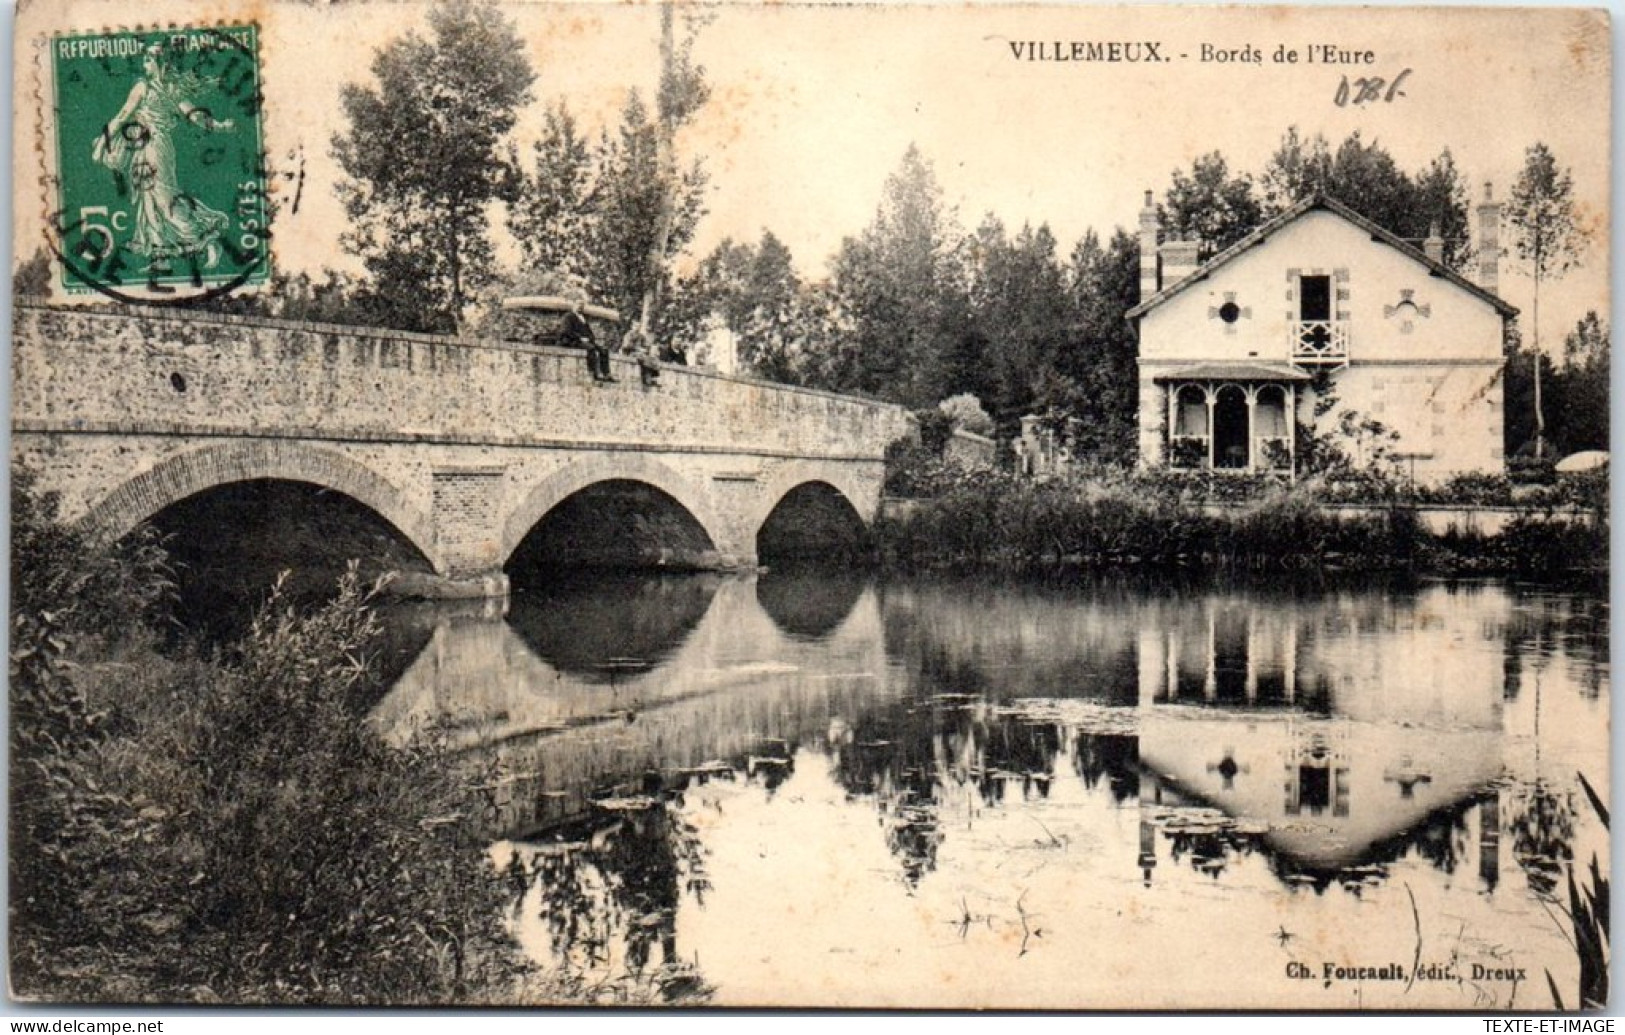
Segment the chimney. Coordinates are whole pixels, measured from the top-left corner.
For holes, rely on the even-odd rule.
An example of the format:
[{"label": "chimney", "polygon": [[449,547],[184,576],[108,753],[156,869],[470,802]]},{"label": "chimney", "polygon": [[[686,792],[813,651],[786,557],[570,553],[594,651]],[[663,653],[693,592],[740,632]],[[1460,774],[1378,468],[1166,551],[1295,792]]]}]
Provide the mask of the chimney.
[{"label": "chimney", "polygon": [[1145,302],[1159,291],[1158,265],[1158,249],[1159,223],[1152,190],[1145,190],[1145,204],[1139,216],[1140,274],[1140,301]]},{"label": "chimney", "polygon": [[1195,238],[1186,240],[1176,236],[1162,245],[1160,251],[1162,262],[1163,284],[1170,286],[1177,283],[1194,272],[1198,268],[1201,242]]},{"label": "chimney", "polygon": [[1427,258],[1436,263],[1444,263],[1444,241],[1441,236],[1438,221],[1430,222],[1429,235],[1423,243],[1423,250]]},{"label": "chimney", "polygon": [[1493,199],[1493,190],[1491,182],[1485,181],[1484,200],[1476,208],[1478,224],[1477,251],[1478,285],[1493,294],[1498,291],[1498,262],[1500,251],[1498,233],[1501,205]]}]

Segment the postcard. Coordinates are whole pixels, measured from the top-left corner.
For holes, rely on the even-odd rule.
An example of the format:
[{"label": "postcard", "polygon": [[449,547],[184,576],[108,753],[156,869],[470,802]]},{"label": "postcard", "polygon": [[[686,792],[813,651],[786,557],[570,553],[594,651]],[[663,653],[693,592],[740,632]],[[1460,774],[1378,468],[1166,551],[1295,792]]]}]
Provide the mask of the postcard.
[{"label": "postcard", "polygon": [[9,982],[26,1003],[614,1006],[1107,1010],[1596,1010],[1609,1000],[1609,245],[1611,25],[1597,9],[719,3],[36,0],[18,10],[15,37]]}]

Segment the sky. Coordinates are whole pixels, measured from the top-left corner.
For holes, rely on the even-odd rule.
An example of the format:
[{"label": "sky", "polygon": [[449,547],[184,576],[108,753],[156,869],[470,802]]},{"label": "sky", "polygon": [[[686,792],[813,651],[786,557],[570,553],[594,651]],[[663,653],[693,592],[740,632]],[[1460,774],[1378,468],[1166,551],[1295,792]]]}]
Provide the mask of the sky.
[{"label": "sky", "polygon": [[[1477,195],[1487,179],[1504,199],[1530,143],[1543,140],[1573,172],[1576,199],[1596,241],[1578,269],[1542,289],[1542,336],[1557,341],[1588,308],[1608,308],[1609,34],[1600,16],[1570,9],[1101,7],[1066,5],[771,5],[710,6],[694,50],[712,88],[711,100],[679,142],[685,156],[701,158],[712,180],[707,212],[686,261],[692,262],[726,237],[755,241],[767,227],[788,245],[804,275],[820,276],[839,243],[872,221],[886,179],[912,143],[931,161],[947,201],[967,231],[991,211],[1011,228],[1047,222],[1065,253],[1088,229],[1134,228],[1145,189],[1165,190],[1173,171],[1216,149],[1238,170],[1259,171],[1289,126],[1338,142],[1355,129],[1382,144],[1407,171],[1416,171],[1447,146]],[[367,81],[374,49],[411,29],[427,32],[425,4],[274,0],[150,1],[139,5],[144,24],[260,23],[268,148],[273,167],[306,172],[301,204],[276,230],[274,262],[290,270],[350,265],[337,243],[345,221],[333,188],[341,173],[329,155],[331,138],[345,127],[338,97],[342,84]],[[516,134],[523,148],[537,135],[543,107],[563,100],[590,130],[613,124],[630,88],[650,94],[657,74],[658,10],[642,3],[505,4],[538,77]],[[38,0],[19,11],[15,132],[18,255],[32,254],[43,232],[41,145],[54,133],[39,42],[55,33],[131,23],[129,0]],[[1032,61],[1027,43],[1154,42],[1159,62]],[[1338,105],[1338,86],[1371,76],[1390,81],[1408,69],[1399,96]],[[1370,64],[1309,64],[1312,43],[1375,56]],[[1531,285],[1503,262],[1502,295],[1527,312]],[[1203,61],[1204,48],[1263,61]],[[1280,46],[1299,52],[1297,64],[1273,61]]]}]

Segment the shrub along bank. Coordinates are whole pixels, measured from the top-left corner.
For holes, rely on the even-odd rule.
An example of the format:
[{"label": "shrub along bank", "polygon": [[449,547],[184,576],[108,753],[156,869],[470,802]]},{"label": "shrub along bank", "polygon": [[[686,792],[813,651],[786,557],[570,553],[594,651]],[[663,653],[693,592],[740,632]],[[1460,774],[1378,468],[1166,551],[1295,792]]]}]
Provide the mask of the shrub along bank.
[{"label": "shrub along bank", "polygon": [[[1001,471],[961,471],[946,465],[909,474],[908,485],[932,493],[888,509],[874,531],[883,565],[899,569],[980,568],[1021,571],[1066,568],[1178,568],[1248,571],[1405,571],[1446,575],[1499,574],[1538,579],[1559,579],[1601,570],[1607,555],[1606,491],[1527,503],[1499,536],[1433,535],[1417,520],[1410,497],[1386,487],[1353,496],[1343,484],[1312,483],[1297,486],[1115,471],[1038,482]],[[1355,501],[1373,506],[1357,515],[1327,511],[1324,503]],[[1577,518],[1558,506],[1592,505]]]},{"label": "shrub along bank", "polygon": [[159,655],[149,623],[171,594],[163,551],[141,535],[117,549],[100,549],[55,521],[54,501],[32,493],[26,472],[13,473],[13,602],[9,661],[11,718],[10,912],[11,988],[19,998],[99,1002],[427,1003],[512,1001],[535,979],[502,923],[504,894],[472,821],[480,804],[458,779],[460,767],[431,740],[398,750],[377,737],[351,704],[368,693],[367,649],[378,629],[358,575],[350,572],[329,604],[299,612],[274,592],[239,642],[212,655]]}]

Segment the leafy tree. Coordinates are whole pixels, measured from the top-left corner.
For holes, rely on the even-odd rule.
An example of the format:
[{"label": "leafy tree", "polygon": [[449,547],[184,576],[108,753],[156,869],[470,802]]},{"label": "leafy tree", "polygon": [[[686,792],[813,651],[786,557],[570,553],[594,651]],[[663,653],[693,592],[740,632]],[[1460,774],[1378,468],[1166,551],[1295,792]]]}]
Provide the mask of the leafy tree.
[{"label": "leafy tree", "polygon": [[1119,227],[1104,245],[1092,230],[1073,249],[1066,274],[1075,322],[1071,341],[1057,358],[1055,368],[1040,387],[1039,399],[1074,455],[1111,463],[1131,463],[1136,456],[1138,399],[1137,344],[1133,329],[1122,315],[1139,301],[1139,243],[1136,236]]},{"label": "leafy tree", "polygon": [[590,253],[594,218],[597,210],[600,172],[591,142],[579,132],[575,118],[562,101],[546,110],[541,137],[532,146],[532,173],[520,176],[515,186],[515,200],[508,213],[508,229],[520,246],[524,268],[556,274],[559,278],[585,280],[591,271]]},{"label": "leafy tree", "polygon": [[[1511,229],[1514,256],[1533,281],[1534,290],[1531,320],[1534,354],[1542,355],[1539,337],[1540,288],[1543,281],[1559,278],[1577,262],[1586,242],[1576,218],[1572,194],[1572,176],[1567,169],[1560,168],[1550,150],[1542,143],[1537,143],[1526,150],[1525,165],[1513,187],[1504,215]],[[1541,390],[1543,377],[1540,363],[1534,364],[1534,447],[1537,457],[1545,454],[1545,423]]]},{"label": "leafy tree", "polygon": [[1455,268],[1462,268],[1470,258],[1468,237],[1469,217],[1466,188],[1448,147],[1412,177],[1402,171],[1389,153],[1376,141],[1366,142],[1356,130],[1334,150],[1320,133],[1305,140],[1294,126],[1288,130],[1258,180],[1264,216],[1271,217],[1318,192],[1337,200],[1418,247],[1436,229],[1444,241],[1444,262]]},{"label": "leafy tree", "polygon": [[1566,337],[1564,348],[1564,365],[1551,374],[1549,395],[1552,413],[1552,438],[1564,454],[1593,449],[1606,451],[1609,447],[1610,396],[1610,328],[1595,311],[1589,311]]},{"label": "leafy tree", "polygon": [[832,264],[835,297],[843,318],[853,328],[850,348],[843,348],[830,369],[838,388],[865,392],[918,407],[935,402],[940,381],[940,358],[963,312],[963,292],[954,246],[958,233],[951,213],[945,209],[932,166],[914,145],[909,146],[897,171],[887,179],[875,220],[858,236],[845,239]]},{"label": "leafy tree", "polygon": [[1297,126],[1288,129],[1277,149],[1267,163],[1258,183],[1263,214],[1272,217],[1289,208],[1301,199],[1327,191],[1331,180],[1332,157],[1329,145],[1324,136],[1318,133],[1308,140],[1300,136]]},{"label": "leafy tree", "polygon": [[1044,371],[1052,369],[1071,337],[1071,313],[1062,269],[1056,257],[1056,241],[1047,226],[1024,226],[1013,240],[1008,237],[1001,222],[989,215],[974,237],[969,283],[970,316],[984,345],[991,402],[996,421],[1005,432],[1013,432],[1020,417],[1034,409],[1036,388]]},{"label": "leafy tree", "polygon": [[1326,186],[1327,193],[1391,232],[1403,237],[1424,238],[1428,232],[1425,224],[1417,234],[1414,222],[1416,218],[1413,186],[1409,178],[1385,149],[1375,139],[1367,143],[1357,129],[1339,145],[1334,154]]},{"label": "leafy tree", "polygon": [[1251,178],[1245,174],[1231,175],[1228,164],[1220,152],[1215,151],[1195,159],[1189,174],[1175,170],[1164,201],[1159,206],[1159,217],[1164,233],[1188,239],[1195,238],[1203,243],[1204,259],[1229,246],[1255,228],[1262,220],[1262,210],[1255,196]]},{"label": "leafy tree", "polygon": [[458,330],[471,297],[496,276],[487,213],[492,202],[511,199],[515,181],[514,156],[502,144],[528,100],[534,75],[514,26],[493,6],[450,0],[429,12],[431,39],[410,32],[376,51],[371,67],[375,85],[346,84],[340,98],[349,126],[332,140],[333,154],[346,176],[338,190],[352,224],[341,240],[347,249],[364,259],[376,303],[394,326],[427,331]]},{"label": "leafy tree", "polygon": [[727,238],[688,276],[680,280],[672,292],[667,318],[662,327],[662,338],[684,345],[691,353],[705,342],[712,320],[719,317],[735,338],[740,364],[753,370],[770,369],[782,373],[797,345],[801,285],[788,248],[770,231],[765,230],[758,245],[740,245]]},{"label": "leafy tree", "polygon": [[1473,259],[1470,244],[1468,190],[1450,151],[1447,147],[1413,178],[1412,216],[1401,236],[1414,238],[1417,233],[1427,235],[1437,230],[1444,243],[1443,257],[1445,264],[1458,271],[1465,270]]}]

